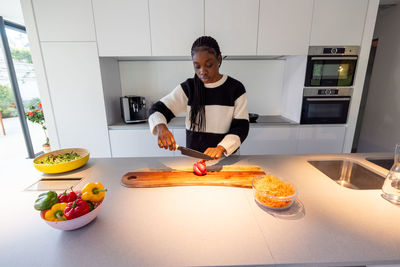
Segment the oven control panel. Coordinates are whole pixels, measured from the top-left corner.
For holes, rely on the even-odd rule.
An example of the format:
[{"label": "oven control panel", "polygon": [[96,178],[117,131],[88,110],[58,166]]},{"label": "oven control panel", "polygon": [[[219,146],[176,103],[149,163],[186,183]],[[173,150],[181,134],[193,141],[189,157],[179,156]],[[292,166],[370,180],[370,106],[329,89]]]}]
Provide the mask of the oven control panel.
[{"label": "oven control panel", "polygon": [[338,89],[318,89],[318,95],[338,95],[339,91]]},{"label": "oven control panel", "polygon": [[352,96],[353,90],[354,89],[349,87],[337,88],[339,87],[333,88],[313,88],[305,87],[303,91],[303,97],[333,97]]}]

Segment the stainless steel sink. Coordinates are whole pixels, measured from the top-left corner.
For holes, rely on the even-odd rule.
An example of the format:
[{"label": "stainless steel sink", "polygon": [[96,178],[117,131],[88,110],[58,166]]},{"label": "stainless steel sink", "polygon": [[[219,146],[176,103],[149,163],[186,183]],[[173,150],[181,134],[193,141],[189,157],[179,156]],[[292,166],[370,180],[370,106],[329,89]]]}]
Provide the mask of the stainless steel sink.
[{"label": "stainless steel sink", "polygon": [[321,161],[318,160],[314,161],[308,161],[308,162],[337,183],[342,186],[353,189],[381,189],[385,179],[386,178],[370,170],[354,161],[348,160],[327,160]]},{"label": "stainless steel sink", "polygon": [[366,160],[379,166],[384,168],[388,170],[392,167],[394,163],[394,159],[392,158],[387,159],[377,158],[366,158]]}]

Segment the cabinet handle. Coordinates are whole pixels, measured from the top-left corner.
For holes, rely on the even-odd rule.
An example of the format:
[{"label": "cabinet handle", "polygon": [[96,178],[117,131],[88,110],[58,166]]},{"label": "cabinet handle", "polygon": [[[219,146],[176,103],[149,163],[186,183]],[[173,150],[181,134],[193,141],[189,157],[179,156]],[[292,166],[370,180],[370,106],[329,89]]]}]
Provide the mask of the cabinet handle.
[{"label": "cabinet handle", "polygon": [[349,98],[306,98],[306,100],[311,102],[320,101],[348,101],[351,99]]},{"label": "cabinet handle", "polygon": [[342,57],[311,57],[311,60],[356,60],[359,58],[357,57],[348,57],[344,56]]}]

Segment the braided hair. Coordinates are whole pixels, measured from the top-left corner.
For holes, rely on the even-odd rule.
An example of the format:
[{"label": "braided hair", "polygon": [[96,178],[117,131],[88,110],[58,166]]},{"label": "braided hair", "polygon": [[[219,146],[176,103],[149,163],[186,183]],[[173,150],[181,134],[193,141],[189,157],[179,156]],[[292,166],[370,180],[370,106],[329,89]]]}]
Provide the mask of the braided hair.
[{"label": "braided hair", "polygon": [[[197,131],[203,130],[206,124],[205,121],[205,107],[206,91],[203,83],[195,73],[194,78],[194,96],[192,100],[190,115],[190,122],[191,120],[190,130],[195,131],[197,125]],[[191,50],[191,54],[192,58],[196,52],[202,51],[206,51],[211,54],[215,54],[217,59],[221,54],[219,46],[216,40],[209,36],[202,36],[195,40],[192,46]]]}]

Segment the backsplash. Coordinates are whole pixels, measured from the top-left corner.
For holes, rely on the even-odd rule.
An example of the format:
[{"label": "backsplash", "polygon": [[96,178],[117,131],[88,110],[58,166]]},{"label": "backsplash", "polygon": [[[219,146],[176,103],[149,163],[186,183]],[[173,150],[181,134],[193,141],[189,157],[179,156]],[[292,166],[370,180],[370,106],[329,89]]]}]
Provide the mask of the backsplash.
[{"label": "backsplash", "polygon": [[[242,82],[246,89],[248,96],[248,111],[262,115],[277,115],[281,114],[281,106],[283,75],[286,60],[224,60],[221,66],[220,73],[228,75]],[[122,95],[138,95],[146,97],[148,108],[153,103],[172,91],[177,85],[189,78],[194,76],[193,66],[191,60],[183,60],[181,61],[120,61],[119,64],[121,80]]]}]

